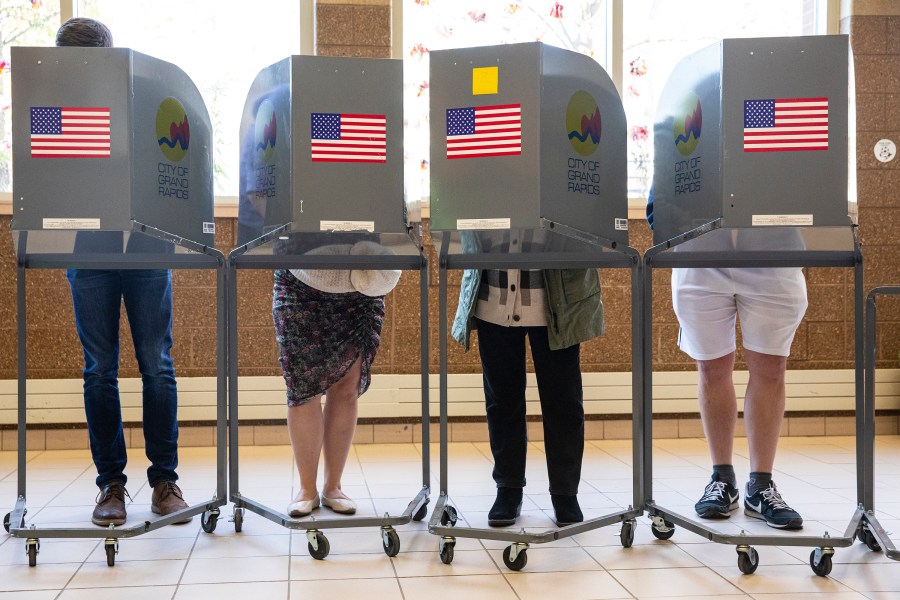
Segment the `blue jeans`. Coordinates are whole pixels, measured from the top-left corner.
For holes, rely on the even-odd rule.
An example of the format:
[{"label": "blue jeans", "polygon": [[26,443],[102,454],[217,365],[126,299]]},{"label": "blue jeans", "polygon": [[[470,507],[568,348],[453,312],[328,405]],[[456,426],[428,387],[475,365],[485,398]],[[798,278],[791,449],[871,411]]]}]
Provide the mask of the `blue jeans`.
[{"label": "blue jeans", "polygon": [[173,362],[170,352],[172,344],[172,295],[171,272],[167,270],[100,270],[68,269],[67,276],[72,292],[77,330],[84,352],[84,400],[92,457],[98,472],[96,483],[100,487],[112,480],[127,481],[124,472],[127,460],[118,383],[120,306],[123,298],[135,348],[135,353],[143,385],[143,426],[146,454],[151,463],[147,473],[151,486],[165,480],[176,481],[178,427],[177,418],[177,393]]},{"label": "blue jeans", "polygon": [[508,327],[492,324],[476,318],[474,322],[478,332],[478,343],[482,365],[487,420],[491,449],[494,460],[493,477],[498,487],[521,488],[525,486],[527,439],[526,410],[526,363],[525,340],[527,335],[530,342],[543,418],[544,442],[550,494],[577,495],[584,450],[584,417],[582,380],[580,366],[580,345],[575,345],[559,350],[550,350],[547,327]]}]

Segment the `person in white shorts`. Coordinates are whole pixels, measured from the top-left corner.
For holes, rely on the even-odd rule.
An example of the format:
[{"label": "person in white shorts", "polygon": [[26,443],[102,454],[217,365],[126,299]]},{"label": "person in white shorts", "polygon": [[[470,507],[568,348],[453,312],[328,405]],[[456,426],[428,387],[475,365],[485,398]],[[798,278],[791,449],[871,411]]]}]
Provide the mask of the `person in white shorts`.
[{"label": "person in white shorts", "polygon": [[673,269],[672,288],[674,309],[680,324],[679,347],[697,361],[699,376],[698,395],[702,420],[713,464],[712,477],[695,509],[703,518],[727,518],[738,506],[739,493],[732,459],[737,407],[733,376],[736,348],[736,319],[740,320],[744,357],[750,376],[744,400],[744,419],[749,446],[751,472],[745,491],[744,505],[746,515],[762,519],[770,526],[783,529],[802,529],[802,517],[783,500],[771,478],[785,405],[785,368],[793,338],[807,308],[805,279],[800,268]]}]

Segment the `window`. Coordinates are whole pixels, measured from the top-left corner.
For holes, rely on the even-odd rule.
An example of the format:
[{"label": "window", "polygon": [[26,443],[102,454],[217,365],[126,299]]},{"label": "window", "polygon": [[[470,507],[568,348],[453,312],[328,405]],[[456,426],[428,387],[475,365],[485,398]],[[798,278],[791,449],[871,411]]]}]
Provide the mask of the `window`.
[{"label": "window", "polygon": [[26,45],[45,46],[53,44],[60,21],[60,0],[4,0],[0,6],[0,192],[11,192],[12,187],[11,158],[11,87],[10,72],[12,67],[10,59],[10,48],[15,45]]},{"label": "window", "polygon": [[429,196],[429,126],[428,119],[429,101],[428,92],[429,64],[428,55],[431,50],[536,41],[580,52],[594,58],[602,65],[607,64],[607,0],[587,0],[563,2],[540,0],[402,0],[403,26],[404,91],[406,182],[407,201],[414,212],[418,204],[427,205]]},{"label": "window", "polygon": [[140,5],[119,0],[77,0],[77,15],[99,19],[111,29],[116,46],[129,48],[175,64],[185,71],[203,95],[212,122],[214,139],[215,196],[237,196],[239,165],[238,138],[240,121],[247,93],[253,80],[261,69],[290,55],[300,53],[300,0],[276,0],[260,5],[247,4],[241,10],[216,0],[158,0]]}]

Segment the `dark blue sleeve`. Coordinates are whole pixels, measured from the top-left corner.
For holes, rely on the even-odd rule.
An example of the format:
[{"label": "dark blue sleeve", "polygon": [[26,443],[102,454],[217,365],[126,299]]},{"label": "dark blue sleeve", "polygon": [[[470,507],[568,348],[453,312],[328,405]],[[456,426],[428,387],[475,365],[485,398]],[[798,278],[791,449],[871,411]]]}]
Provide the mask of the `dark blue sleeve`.
[{"label": "dark blue sleeve", "polygon": [[646,208],[646,217],[651,230],[653,229],[653,189],[651,186],[648,196],[648,200]]}]

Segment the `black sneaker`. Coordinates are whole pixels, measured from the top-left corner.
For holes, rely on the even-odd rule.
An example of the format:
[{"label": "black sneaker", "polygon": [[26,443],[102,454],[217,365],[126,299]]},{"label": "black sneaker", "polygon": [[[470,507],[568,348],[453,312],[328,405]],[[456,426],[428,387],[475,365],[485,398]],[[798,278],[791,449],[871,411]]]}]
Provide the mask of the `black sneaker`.
[{"label": "black sneaker", "polygon": [[763,489],[752,495],[747,494],[745,498],[745,514],[751,517],[764,520],[771,527],[782,529],[795,530],[802,529],[803,519],[796,511],[789,507],[778,492],[774,482],[770,482],[768,488]]},{"label": "black sneaker", "polygon": [[710,519],[721,519],[728,518],[731,512],[738,508],[739,490],[728,482],[719,481],[719,476],[716,472],[705,489],[702,497],[695,505],[695,510],[700,517]]},{"label": "black sneaker", "polygon": [[520,513],[522,504],[523,494],[523,488],[498,487],[495,501],[488,514],[488,524],[493,527],[500,527],[513,525]]}]

